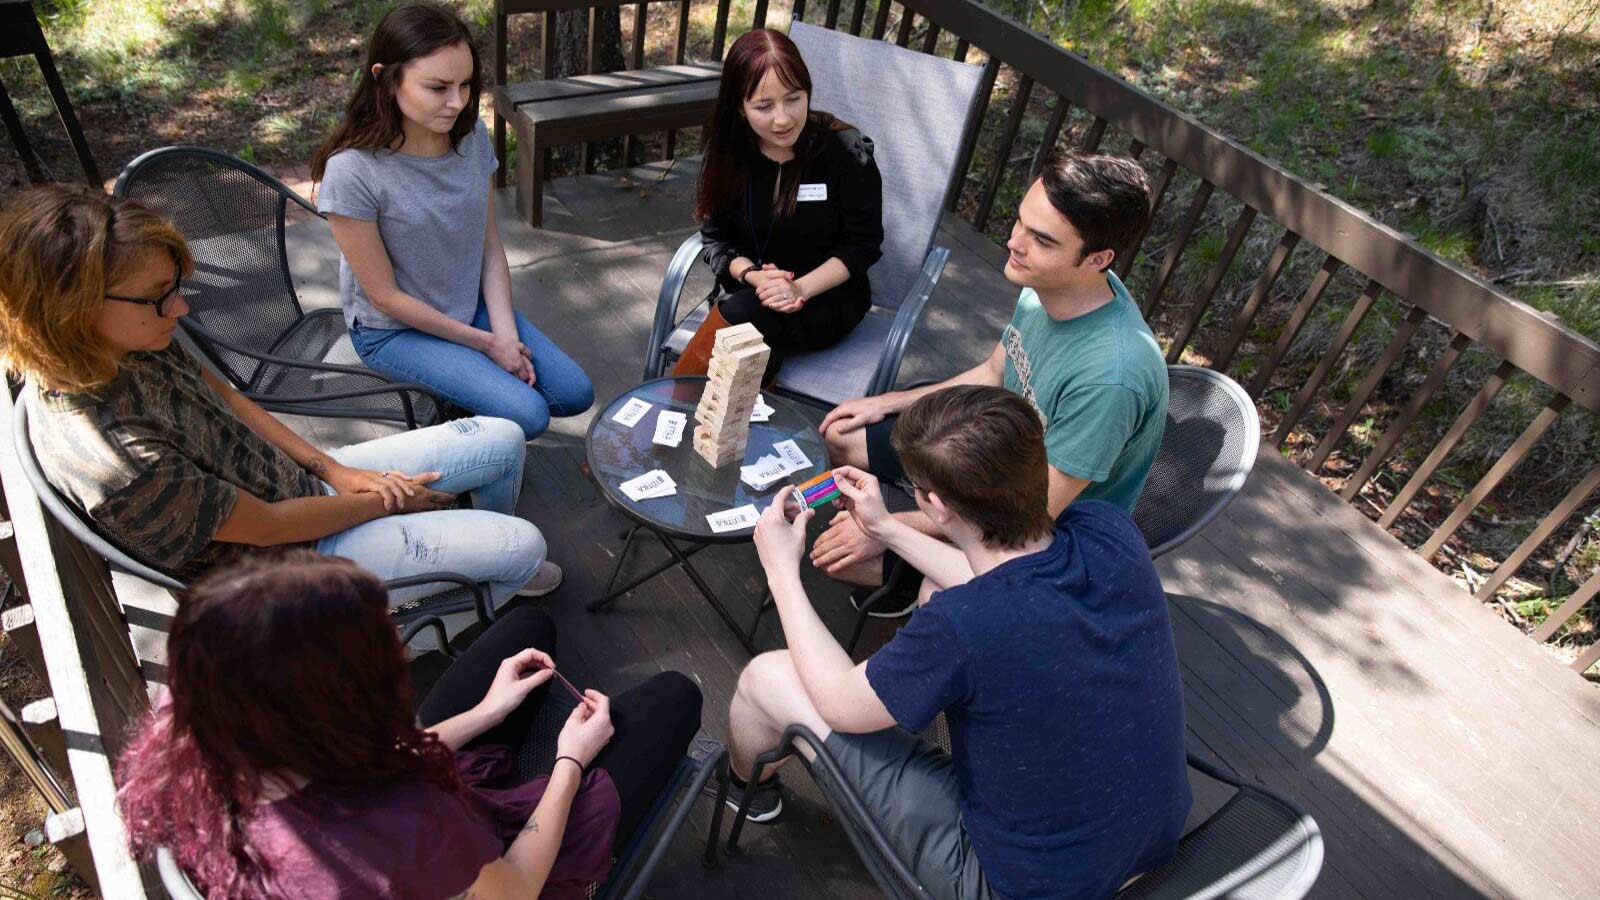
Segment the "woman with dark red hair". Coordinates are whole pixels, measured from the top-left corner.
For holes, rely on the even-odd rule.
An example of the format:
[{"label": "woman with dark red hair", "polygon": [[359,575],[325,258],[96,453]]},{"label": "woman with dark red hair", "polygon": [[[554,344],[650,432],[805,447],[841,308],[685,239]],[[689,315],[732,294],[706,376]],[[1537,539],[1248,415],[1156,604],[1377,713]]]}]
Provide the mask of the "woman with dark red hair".
[{"label": "woman with dark red hair", "polygon": [[157,706],[119,761],[119,803],[134,850],[147,858],[163,844],[207,896],[259,898],[440,898],[457,896],[575,898],[608,876],[614,847],[623,845],[667,781],[699,725],[701,695],[692,680],[666,671],[612,699],[589,690],[560,729],[553,771],[525,782],[513,769],[554,672],[555,624],[545,612],[524,606],[505,613],[446,672],[422,705],[416,725],[408,670],[379,580],[347,560],[298,551],[273,558],[256,557],[203,578],[182,598],[169,641],[170,701]]},{"label": "woman with dark red hair", "polygon": [[695,209],[709,262],[722,292],[704,326],[685,351],[678,373],[703,372],[715,328],[747,322],[754,324],[772,350],[765,381],[775,375],[786,351],[816,351],[838,343],[863,319],[872,302],[867,270],[880,257],[883,238],[881,184],[870,138],[827,113],[810,109],[811,77],[795,44],[781,32],[760,28],[735,40],[723,64],[719,95],[709,121]]}]

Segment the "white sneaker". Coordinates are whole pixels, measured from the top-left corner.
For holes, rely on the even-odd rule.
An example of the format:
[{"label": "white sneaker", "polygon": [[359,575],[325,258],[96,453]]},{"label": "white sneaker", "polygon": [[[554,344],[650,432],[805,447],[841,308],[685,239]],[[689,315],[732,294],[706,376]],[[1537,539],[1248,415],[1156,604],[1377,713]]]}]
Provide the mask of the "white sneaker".
[{"label": "white sneaker", "polygon": [[563,571],[558,565],[547,560],[542,562],[534,574],[515,594],[521,597],[538,597],[546,595],[554,591],[563,581]]}]

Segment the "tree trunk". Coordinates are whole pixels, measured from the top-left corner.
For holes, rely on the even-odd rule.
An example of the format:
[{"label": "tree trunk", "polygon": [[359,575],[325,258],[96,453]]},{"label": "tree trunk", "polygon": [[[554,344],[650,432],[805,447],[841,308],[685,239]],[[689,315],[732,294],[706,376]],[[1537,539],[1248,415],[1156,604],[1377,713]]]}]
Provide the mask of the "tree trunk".
[{"label": "tree trunk", "polygon": [[[556,35],[556,77],[564,77],[589,73],[588,27],[590,15],[588,9],[558,12]],[[596,18],[599,29],[593,72],[617,71],[625,66],[620,26],[620,7],[608,7],[597,11]],[[613,165],[620,157],[621,139],[594,143],[595,152],[590,159],[591,170],[597,159]],[[580,163],[578,147],[561,147],[557,154],[557,165],[565,171],[576,172]]]}]

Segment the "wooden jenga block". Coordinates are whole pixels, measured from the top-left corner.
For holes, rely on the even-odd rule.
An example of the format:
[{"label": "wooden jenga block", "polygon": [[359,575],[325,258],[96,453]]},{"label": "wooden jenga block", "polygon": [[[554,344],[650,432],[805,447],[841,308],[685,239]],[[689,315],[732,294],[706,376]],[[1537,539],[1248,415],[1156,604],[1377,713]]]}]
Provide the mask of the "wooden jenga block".
[{"label": "wooden jenga block", "polygon": [[715,352],[727,351],[764,343],[763,337],[757,328],[751,323],[743,323],[719,329],[715,334],[713,347]]},{"label": "wooden jenga block", "polygon": [[746,324],[718,330],[708,371],[708,383],[695,412],[694,446],[695,452],[715,468],[743,458],[749,431],[749,420],[760,390],[760,381],[770,356],[770,349],[753,326]]},{"label": "wooden jenga block", "polygon": [[719,440],[714,436],[697,427],[694,434],[693,445],[695,451],[703,459],[715,468],[719,468],[731,462],[742,460],[746,449],[747,434],[736,440]]}]

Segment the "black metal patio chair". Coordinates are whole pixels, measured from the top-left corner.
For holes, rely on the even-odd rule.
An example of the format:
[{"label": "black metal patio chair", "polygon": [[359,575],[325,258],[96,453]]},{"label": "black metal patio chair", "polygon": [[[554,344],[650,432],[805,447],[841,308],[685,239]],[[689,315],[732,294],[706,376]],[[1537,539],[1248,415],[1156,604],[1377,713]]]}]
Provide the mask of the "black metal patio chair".
[{"label": "black metal patio chair", "polygon": [[274,177],[228,154],[202,147],[176,146],[149,151],[127,164],[116,182],[113,195],[139,202],[171,220],[184,235],[195,262],[194,275],[184,283],[184,297],[191,311],[181,319],[182,330],[233,385],[264,407],[275,411],[396,422],[413,428],[441,419],[441,402],[433,390],[417,382],[394,382],[363,365],[353,349],[339,307],[304,309],[293,282],[286,247],[287,218],[290,203],[317,217],[314,207]]},{"label": "black metal patio chair", "polygon": [[[1235,788],[1235,794],[1209,818],[1181,838],[1174,859],[1127,885],[1116,896],[1116,900],[1300,900],[1315,883],[1323,862],[1323,842],[1317,822],[1295,803],[1269,790],[1249,784],[1190,753],[1187,765],[1204,775]],[[843,778],[840,768],[820,739],[805,726],[793,725],[785,730],[780,746],[759,756],[748,776],[753,781],[765,766],[791,756],[797,757],[823,793],[875,882],[889,898],[919,900],[932,896],[910,871],[860,796]],[[747,795],[734,817],[728,841],[728,853],[736,855],[751,796]],[[949,751],[948,731],[929,736]],[[815,755],[811,760],[798,750],[801,743]],[[944,728],[941,714],[931,732]]]},{"label": "black metal patio chair", "polygon": [[[814,81],[812,104],[858,127],[874,141],[876,162],[882,176],[884,240],[881,259],[868,270],[873,292],[871,311],[842,342],[819,352],[789,354],[776,377],[775,392],[829,407],[850,398],[880,394],[894,386],[908,343],[943,270],[950,251],[933,243],[945,203],[957,185],[960,149],[969,130],[978,126],[975,103],[982,78],[981,68],[795,21],[788,33],[802,51]],[[677,310],[687,277],[701,254],[701,238],[697,232],[681,243],[664,277],[646,354],[644,380],[663,376],[709,312],[708,301],[698,304],[679,320]],[[873,84],[871,91],[847,90],[847,85]]]},{"label": "black metal patio chair", "polygon": [[[1173,550],[1198,533],[1239,494],[1252,471],[1260,441],[1260,426],[1255,406],[1244,389],[1225,374],[1197,366],[1168,365],[1169,395],[1166,425],[1162,441],[1133,515],[1154,560]],[[886,583],[863,599],[847,650],[853,654],[869,614],[897,602],[910,569],[902,559],[892,569]],[[898,490],[885,490],[891,512],[915,508],[908,495]]]},{"label": "black metal patio chair", "polygon": [[[12,437],[24,472],[47,514],[90,550],[105,560],[112,570],[132,576],[168,592],[182,591],[187,585],[172,575],[137,561],[101,534],[90,519],[48,481],[39,465],[29,434],[27,397],[17,397]],[[432,632],[441,652],[454,657],[442,616],[471,611],[486,625],[494,619],[487,586],[458,573],[441,571],[391,580],[384,584],[389,591],[438,584],[441,591],[397,605],[390,613],[401,632],[401,641],[407,644],[425,629]],[[167,614],[159,610],[124,608],[131,624],[165,633],[170,627]],[[147,677],[152,668],[145,666]],[[24,387],[24,395],[32,389]]]}]

